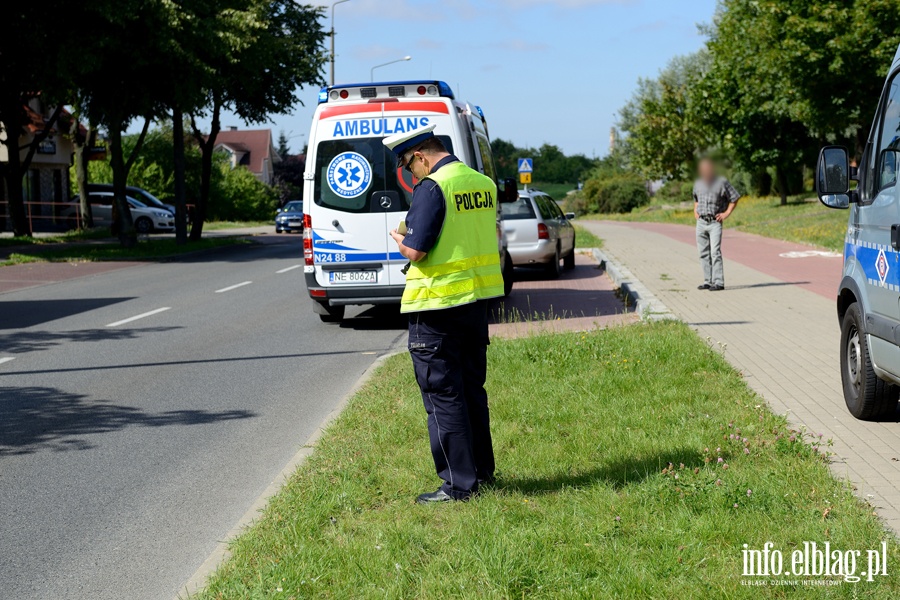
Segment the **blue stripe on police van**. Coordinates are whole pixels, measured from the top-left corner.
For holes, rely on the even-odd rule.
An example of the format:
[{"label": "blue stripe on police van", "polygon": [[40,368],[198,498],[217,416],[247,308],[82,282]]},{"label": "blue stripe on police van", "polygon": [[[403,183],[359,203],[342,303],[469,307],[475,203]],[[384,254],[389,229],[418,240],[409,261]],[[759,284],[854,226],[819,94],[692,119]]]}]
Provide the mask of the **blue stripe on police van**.
[{"label": "blue stripe on police van", "polygon": [[[870,242],[860,241],[854,244],[848,241],[845,245],[845,259],[854,256],[863,270],[868,284],[872,286],[893,290],[900,290],[900,254],[889,246],[876,244]],[[883,249],[887,261],[888,269],[883,282],[878,272],[877,265],[878,257]]]}]

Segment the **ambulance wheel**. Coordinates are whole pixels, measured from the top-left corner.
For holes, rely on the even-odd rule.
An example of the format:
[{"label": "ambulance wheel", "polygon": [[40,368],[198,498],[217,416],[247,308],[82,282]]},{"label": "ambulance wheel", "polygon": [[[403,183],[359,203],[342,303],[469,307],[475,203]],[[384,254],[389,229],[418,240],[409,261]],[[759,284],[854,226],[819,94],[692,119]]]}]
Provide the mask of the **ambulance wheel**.
[{"label": "ambulance wheel", "polygon": [[557,245],[553,259],[551,259],[551,262],[546,265],[546,269],[547,275],[551,278],[558,278],[561,273],[561,268],[560,263],[561,257],[560,252],[559,245]]},{"label": "ambulance wheel", "polygon": [[512,292],[514,280],[514,265],[511,257],[506,251],[502,276],[504,284],[504,297],[508,296]]},{"label": "ambulance wheel", "polygon": [[845,400],[849,412],[856,418],[862,420],[875,420],[893,415],[896,411],[900,389],[878,378],[874,372],[863,327],[863,320],[858,303],[852,303],[843,318],[841,333],[841,375]]},{"label": "ambulance wheel", "polygon": [[564,257],[563,262],[563,268],[567,270],[573,270],[575,267],[575,249],[573,245],[573,248],[569,254]]},{"label": "ambulance wheel", "polygon": [[331,306],[326,303],[318,302],[314,302],[313,306],[314,310],[319,316],[321,321],[325,323],[338,323],[342,321],[344,316],[345,310],[345,306]]}]

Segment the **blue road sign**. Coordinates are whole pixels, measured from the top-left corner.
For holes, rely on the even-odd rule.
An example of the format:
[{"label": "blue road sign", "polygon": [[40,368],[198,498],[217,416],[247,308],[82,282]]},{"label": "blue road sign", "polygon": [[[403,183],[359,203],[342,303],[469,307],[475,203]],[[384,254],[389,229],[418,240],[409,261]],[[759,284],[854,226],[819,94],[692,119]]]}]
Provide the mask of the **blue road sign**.
[{"label": "blue road sign", "polygon": [[531,158],[518,158],[518,173],[529,173],[533,172],[533,163]]}]

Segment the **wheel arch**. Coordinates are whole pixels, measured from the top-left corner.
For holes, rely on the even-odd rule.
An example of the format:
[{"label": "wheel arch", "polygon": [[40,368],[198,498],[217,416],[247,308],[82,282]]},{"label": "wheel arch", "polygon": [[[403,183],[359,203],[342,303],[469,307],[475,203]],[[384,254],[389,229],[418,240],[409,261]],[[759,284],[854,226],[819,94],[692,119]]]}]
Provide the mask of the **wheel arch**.
[{"label": "wheel arch", "polygon": [[862,300],[862,294],[855,280],[850,277],[845,277],[841,283],[837,299],[837,314],[839,322],[839,326],[841,325],[848,308],[854,303],[859,303],[862,319],[862,323],[864,326],[866,313],[865,306]]}]

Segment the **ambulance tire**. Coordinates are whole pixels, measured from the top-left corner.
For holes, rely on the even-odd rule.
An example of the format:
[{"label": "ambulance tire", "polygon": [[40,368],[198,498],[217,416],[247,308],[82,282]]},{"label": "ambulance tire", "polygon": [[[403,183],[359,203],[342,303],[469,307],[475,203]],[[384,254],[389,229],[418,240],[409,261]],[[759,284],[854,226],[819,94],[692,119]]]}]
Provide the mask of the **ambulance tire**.
[{"label": "ambulance tire", "polygon": [[841,330],[841,375],[844,398],[849,411],[855,418],[868,421],[891,417],[895,414],[900,396],[900,388],[878,378],[874,371],[867,344],[860,307],[857,303],[852,303],[844,315]]},{"label": "ambulance tire", "polygon": [[546,272],[549,277],[553,279],[558,278],[561,273],[561,268],[560,264],[561,258],[559,245],[557,244],[554,256],[550,263],[546,264]]},{"label": "ambulance tire", "polygon": [[325,323],[339,323],[343,320],[345,312],[345,306],[331,306],[326,303],[315,301],[313,305],[314,312],[319,315],[321,321]]},{"label": "ambulance tire", "polygon": [[573,270],[575,267],[575,249],[573,245],[573,248],[568,255],[565,256],[563,260],[563,268],[566,270]]},{"label": "ambulance tire", "polygon": [[502,275],[504,283],[504,297],[508,296],[512,292],[514,281],[514,267],[512,259],[508,252],[506,252],[503,271]]}]

